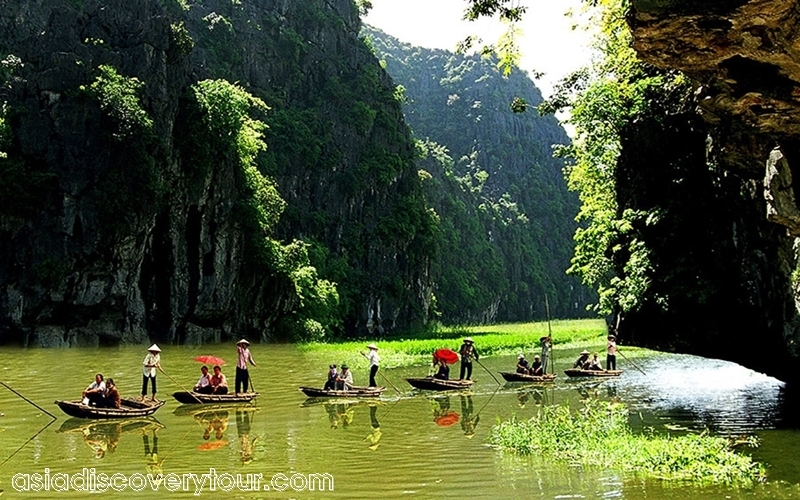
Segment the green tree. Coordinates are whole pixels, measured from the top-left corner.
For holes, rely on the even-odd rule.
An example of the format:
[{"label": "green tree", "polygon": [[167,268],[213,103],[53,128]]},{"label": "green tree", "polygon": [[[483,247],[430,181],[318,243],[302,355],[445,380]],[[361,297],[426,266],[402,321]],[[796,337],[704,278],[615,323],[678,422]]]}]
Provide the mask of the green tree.
[{"label": "green tree", "polygon": [[579,194],[581,205],[577,220],[582,224],[575,233],[575,254],[568,272],[580,277],[584,283],[598,290],[600,300],[592,307],[599,313],[634,310],[641,306],[642,300],[650,287],[653,271],[650,252],[641,237],[641,228],[658,224],[661,215],[657,210],[634,210],[619,206],[616,185],[617,166],[621,151],[621,141],[627,127],[643,117],[663,115],[676,104],[673,96],[685,95],[689,84],[681,73],[659,70],[638,60],[631,44],[631,35],[624,17],[629,7],[627,0],[597,0],[590,3],[598,9],[592,19],[600,28],[594,45],[602,57],[590,67],[579,70],[563,80],[550,99],[538,107],[541,113],[550,113],[565,109],[570,111],[569,121],[575,128],[577,136],[572,145],[560,148],[557,154],[572,161],[566,171],[569,188]]}]

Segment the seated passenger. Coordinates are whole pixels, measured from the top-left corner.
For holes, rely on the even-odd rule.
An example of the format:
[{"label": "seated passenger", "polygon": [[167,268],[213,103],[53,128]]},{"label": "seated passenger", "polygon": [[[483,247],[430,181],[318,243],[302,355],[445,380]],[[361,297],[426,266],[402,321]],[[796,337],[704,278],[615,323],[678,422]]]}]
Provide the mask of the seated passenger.
[{"label": "seated passenger", "polygon": [[525,374],[529,374],[529,363],[521,352],[518,356],[518,361],[516,367],[516,373]]},{"label": "seated passenger", "polygon": [[336,380],[338,376],[337,367],[336,363],[329,366],[328,378],[324,385],[323,390],[334,390],[336,385]]},{"label": "seated passenger", "polygon": [[534,360],[531,364],[529,370],[529,375],[540,376],[544,374],[544,369],[539,355],[535,355]]},{"label": "seated passenger", "polygon": [[106,388],[106,384],[102,374],[97,373],[94,380],[82,393],[82,403],[86,405],[97,405],[99,401],[101,401]]},{"label": "seated passenger", "polygon": [[585,369],[592,370],[603,370],[603,369],[598,358],[598,353],[594,353],[593,358],[586,363],[585,368]]},{"label": "seated passenger", "polygon": [[105,390],[102,399],[98,402],[97,406],[107,408],[120,408],[120,394],[115,385],[114,380],[110,378],[106,383]]},{"label": "seated passenger", "polygon": [[438,360],[439,367],[437,373],[433,375],[435,379],[449,380],[449,372],[450,370],[448,364],[443,360]]},{"label": "seated passenger", "polygon": [[214,374],[211,378],[210,382],[212,387],[212,394],[219,395],[224,395],[228,393],[228,388],[227,379],[225,375],[221,373],[221,367],[217,365],[213,367]]},{"label": "seated passenger", "polygon": [[584,350],[580,353],[580,357],[576,361],[573,366],[573,368],[582,369],[587,369],[589,360],[589,356],[590,354],[588,350]]},{"label": "seated passenger", "polygon": [[341,365],[342,372],[337,375],[336,390],[350,390],[353,386],[354,383],[352,374],[349,370],[348,365],[345,364]]},{"label": "seated passenger", "polygon": [[211,376],[209,373],[208,367],[204,365],[201,368],[201,377],[195,385],[193,391],[198,393],[205,394],[212,394],[213,390],[213,386],[211,384]]}]

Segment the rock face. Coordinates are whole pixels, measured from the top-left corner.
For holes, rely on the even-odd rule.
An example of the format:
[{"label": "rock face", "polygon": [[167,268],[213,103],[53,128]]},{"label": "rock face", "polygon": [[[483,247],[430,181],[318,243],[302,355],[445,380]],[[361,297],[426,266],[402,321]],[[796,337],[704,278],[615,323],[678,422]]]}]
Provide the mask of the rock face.
[{"label": "rock face", "polygon": [[[793,1],[726,1],[634,0],[628,20],[634,39],[634,46],[641,59],[661,68],[681,70],[696,82],[696,115],[704,119],[699,122],[688,115],[676,129],[693,130],[693,134],[643,137],[647,130],[639,127],[639,141],[662,142],[662,162],[673,154],[673,164],[691,168],[681,179],[708,177],[704,190],[694,194],[706,200],[687,203],[682,208],[695,211],[694,233],[686,234],[686,223],[678,231],[705,243],[684,254],[695,261],[696,273],[683,277],[690,298],[692,285],[707,278],[718,292],[713,299],[692,296],[692,307],[696,317],[679,319],[675,310],[659,333],[646,333],[646,314],[631,317],[631,325],[645,344],[677,343],[686,351],[731,359],[782,378],[797,380],[794,368],[800,355],[800,318],[798,314],[797,245],[800,234],[800,212],[794,190],[799,154],[797,135],[800,131],[800,39],[796,36],[800,12]],[[641,170],[642,164],[622,166],[619,189],[630,196],[642,196],[639,183],[626,176]],[[691,149],[694,143],[694,161],[675,152]],[[702,252],[715,254],[711,259],[698,257]],[[665,266],[660,272],[666,277],[670,274]],[[644,158],[653,159],[652,150]]]},{"label": "rock face", "polygon": [[[346,298],[353,303],[344,326],[354,332],[368,327],[397,328],[425,321],[430,300],[426,250],[415,250],[414,235],[382,234],[380,245],[353,245],[376,240],[378,228],[410,206],[401,200],[421,199],[411,143],[397,102],[391,97],[395,86],[357,36],[361,24],[353,1],[217,0],[120,1],[22,0],[6,4],[0,12],[0,102],[4,102],[12,139],[4,175],[15,175],[16,188],[3,191],[6,198],[0,217],[0,337],[29,344],[59,346],[125,342],[186,342],[219,341],[243,335],[268,340],[286,335],[275,326],[301,302],[293,283],[279,272],[250,266],[248,226],[242,222],[239,200],[243,182],[235,164],[223,157],[205,172],[196,170],[184,140],[192,124],[186,117],[185,95],[190,86],[204,79],[227,79],[267,102],[274,116],[288,116],[283,125],[302,115],[317,126],[314,136],[326,138],[314,161],[302,156],[301,145],[284,146],[290,152],[269,164],[291,216],[310,206],[331,215],[321,230],[304,221],[279,228],[281,239],[311,238],[356,273],[371,285]],[[115,68],[119,74],[142,82],[141,106],[152,121],[153,137],[120,141],[98,105],[84,90],[94,82],[101,64]],[[391,174],[381,179],[364,170],[364,158],[377,148],[397,159]],[[331,95],[331,87],[357,89],[368,123],[352,118],[350,94]],[[271,142],[269,152],[282,150]]]}]

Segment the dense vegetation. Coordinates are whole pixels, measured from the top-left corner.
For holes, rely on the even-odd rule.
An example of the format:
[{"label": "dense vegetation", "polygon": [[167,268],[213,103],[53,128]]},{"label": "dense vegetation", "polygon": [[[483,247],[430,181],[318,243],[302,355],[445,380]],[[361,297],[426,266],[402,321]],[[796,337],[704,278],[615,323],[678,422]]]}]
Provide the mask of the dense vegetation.
[{"label": "dense vegetation", "polygon": [[547,298],[553,315],[560,317],[578,317],[592,297],[578,281],[565,275],[572,252],[572,234],[576,227],[573,219],[578,207],[576,198],[567,191],[562,175],[563,162],[553,158],[552,145],[569,145],[569,138],[554,118],[528,113],[513,113],[510,104],[515,98],[538,105],[542,96],[531,80],[517,68],[506,76],[494,58],[413,47],[368,26],[361,31],[402,92],[405,116],[417,139],[424,170],[429,176],[426,193],[439,218],[442,252],[432,265],[435,301],[444,323],[503,322],[545,318]]},{"label": "dense vegetation", "polygon": [[[538,415],[528,420],[513,419],[498,424],[492,430],[491,442],[503,449],[526,455],[533,454],[575,465],[615,469],[640,477],[700,484],[722,484],[740,487],[750,486],[765,479],[765,467],[746,454],[734,452],[729,439],[702,434],[688,434],[679,436],[661,435],[650,432],[642,434],[633,433],[628,421],[628,412],[624,404],[590,401],[576,413],[566,406],[543,406]],[[750,439],[747,444],[756,445],[755,439]]]},{"label": "dense vegetation", "polygon": [[[599,28],[596,45],[600,56],[594,64],[564,79],[552,98],[538,107],[543,113],[568,108],[577,135],[573,144],[558,151],[569,163],[567,171],[569,187],[581,196],[580,220],[583,225],[575,233],[575,252],[569,272],[597,291],[600,299],[593,309],[602,314],[614,313],[623,318],[620,332],[628,341],[660,349],[673,349],[726,358],[769,370],[768,352],[787,352],[782,346],[789,288],[783,257],[788,252],[782,229],[765,221],[762,194],[754,186],[763,181],[763,167],[751,169],[746,157],[733,152],[732,142],[745,141],[743,125],[727,120],[705,121],[696,111],[699,84],[678,71],[657,68],[640,60],[634,50],[626,16],[630,7],[626,0],[604,0],[591,3],[596,7],[593,23]],[[761,353],[745,352],[741,349],[753,331],[770,332],[756,348]],[[756,157],[766,147],[753,141],[745,143]]]}]

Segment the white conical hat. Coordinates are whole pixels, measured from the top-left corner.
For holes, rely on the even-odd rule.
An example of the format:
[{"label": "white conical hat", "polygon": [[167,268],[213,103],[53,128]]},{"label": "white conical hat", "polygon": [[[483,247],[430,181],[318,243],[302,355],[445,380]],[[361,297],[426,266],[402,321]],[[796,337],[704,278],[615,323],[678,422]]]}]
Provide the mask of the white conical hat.
[{"label": "white conical hat", "polygon": [[243,338],[236,343],[238,344],[250,344],[250,342]]},{"label": "white conical hat", "polygon": [[375,343],[370,343],[370,344],[366,346],[369,349],[373,349],[378,350],[378,348]]},{"label": "white conical hat", "polygon": [[149,351],[161,352],[161,349],[155,343],[147,349]]}]

